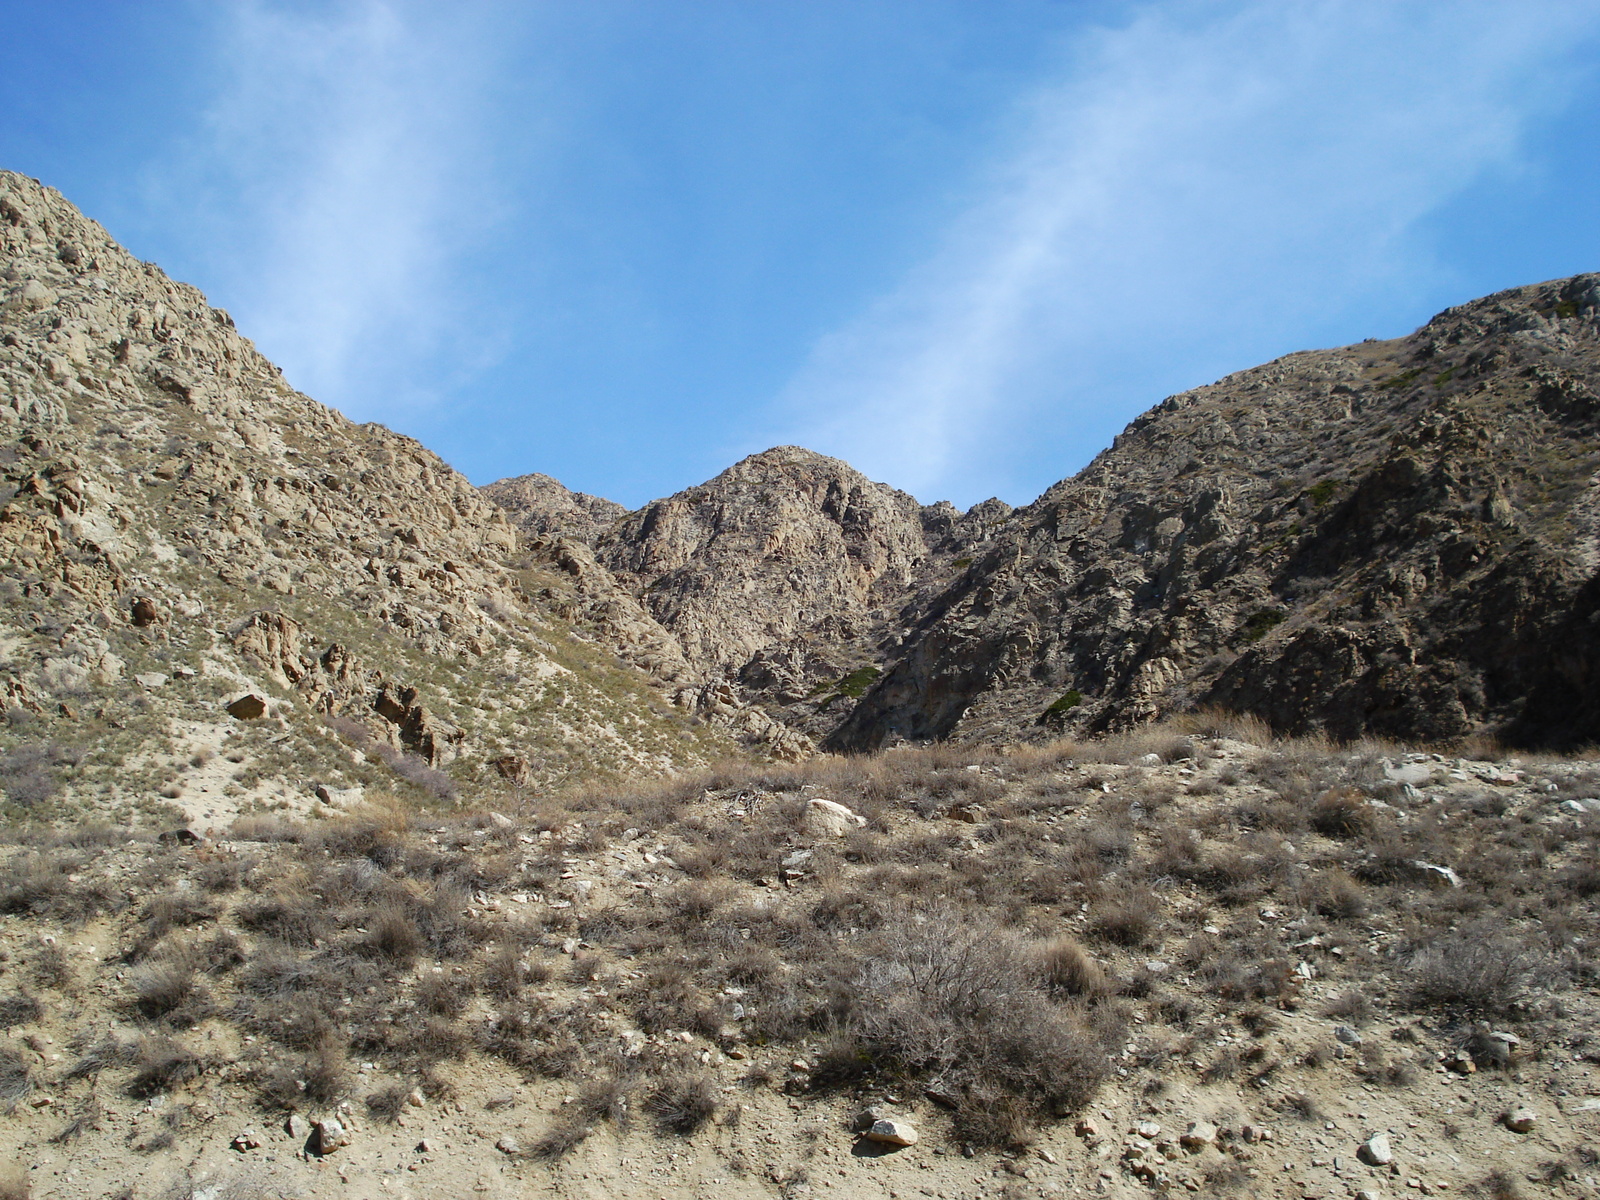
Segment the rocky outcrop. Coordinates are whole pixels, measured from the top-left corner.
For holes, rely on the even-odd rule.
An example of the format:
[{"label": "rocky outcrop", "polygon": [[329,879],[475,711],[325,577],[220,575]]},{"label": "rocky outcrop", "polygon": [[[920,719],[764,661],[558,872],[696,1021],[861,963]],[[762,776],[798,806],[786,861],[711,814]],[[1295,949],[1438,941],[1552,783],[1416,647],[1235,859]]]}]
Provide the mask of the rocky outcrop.
[{"label": "rocky outcrop", "polygon": [[590,545],[626,515],[629,510],[614,501],[567,489],[551,476],[535,473],[497,481],[481,489],[484,496],[505,511],[511,522],[532,538],[563,537]]},{"label": "rocky outcrop", "polygon": [[1440,314],[1409,338],[1293,355],[1168,400],[1133,423],[1091,466],[1013,515],[973,569],[913,615],[914,631],[892,665],[832,735],[833,746],[859,750],[901,738],[999,738],[1115,728],[1208,703],[1260,715],[1281,731],[1441,741],[1489,730],[1524,743],[1581,743],[1600,738],[1594,614],[1600,530],[1600,400],[1600,279],[1585,275],[1499,294]]}]

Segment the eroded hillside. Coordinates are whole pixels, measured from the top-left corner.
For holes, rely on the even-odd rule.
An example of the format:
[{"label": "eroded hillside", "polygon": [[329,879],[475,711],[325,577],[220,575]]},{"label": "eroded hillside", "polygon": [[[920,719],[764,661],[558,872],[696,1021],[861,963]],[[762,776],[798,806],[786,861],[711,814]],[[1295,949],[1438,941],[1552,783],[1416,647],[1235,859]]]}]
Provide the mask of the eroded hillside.
[{"label": "eroded hillside", "polygon": [[[0,434],[0,689],[9,717],[2,781],[12,815],[44,816],[57,804],[125,816],[173,802],[202,824],[255,804],[311,803],[314,787],[415,786],[445,794],[466,780],[492,793],[598,771],[657,772],[725,751],[729,743],[675,714],[644,678],[573,632],[533,595],[559,579],[536,567],[513,570],[514,529],[469,483],[416,443],[376,425],[357,425],[297,392],[201,294],[131,257],[57,194],[15,174],[0,174]],[[231,717],[226,706],[251,694],[265,712]]]}]

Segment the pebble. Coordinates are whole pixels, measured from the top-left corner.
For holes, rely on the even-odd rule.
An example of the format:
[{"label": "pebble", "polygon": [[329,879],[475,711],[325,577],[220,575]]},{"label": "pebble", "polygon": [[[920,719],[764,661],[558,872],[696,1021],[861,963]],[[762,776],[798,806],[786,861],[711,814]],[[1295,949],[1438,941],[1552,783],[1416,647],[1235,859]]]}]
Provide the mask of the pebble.
[{"label": "pebble", "polygon": [[500,1137],[495,1143],[495,1148],[505,1154],[513,1157],[521,1153],[520,1143],[512,1136],[508,1134]]}]

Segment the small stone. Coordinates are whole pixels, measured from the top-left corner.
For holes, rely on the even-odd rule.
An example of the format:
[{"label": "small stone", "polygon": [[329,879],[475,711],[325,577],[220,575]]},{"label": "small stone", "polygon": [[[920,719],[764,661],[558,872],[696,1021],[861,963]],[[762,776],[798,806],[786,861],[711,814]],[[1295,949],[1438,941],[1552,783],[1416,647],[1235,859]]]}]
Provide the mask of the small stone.
[{"label": "small stone", "polygon": [[508,1134],[500,1137],[495,1144],[496,1149],[509,1156],[518,1156],[521,1152],[520,1143],[512,1136]]},{"label": "small stone", "polygon": [[1506,1113],[1503,1118],[1503,1122],[1506,1128],[1518,1134],[1525,1134],[1531,1131],[1538,1119],[1536,1111],[1524,1105],[1519,1105]]},{"label": "small stone", "polygon": [[425,1098],[420,1090],[413,1090],[406,1096],[406,1101],[408,1105],[419,1108],[425,1106]]},{"label": "small stone", "polygon": [[900,1120],[881,1119],[874,1122],[865,1135],[867,1139],[879,1143],[904,1147],[916,1144],[919,1139],[918,1131],[907,1122]]},{"label": "small stone", "polygon": [[1360,1190],[1355,1193],[1354,1200],[1381,1200],[1379,1193],[1369,1190]]},{"label": "small stone", "polygon": [[1152,753],[1148,753],[1138,757],[1135,761],[1137,766],[1148,767],[1158,767],[1162,765],[1162,760],[1159,754]]},{"label": "small stone", "polygon": [[1358,1149],[1357,1153],[1361,1161],[1371,1166],[1387,1166],[1393,1161],[1392,1149],[1387,1135],[1380,1133],[1374,1133]]},{"label": "small stone", "polygon": [[1363,1040],[1360,1034],[1354,1028],[1344,1025],[1335,1026],[1334,1034],[1337,1040],[1349,1046],[1359,1047]]},{"label": "small stone", "polygon": [[336,1118],[328,1117],[315,1122],[312,1127],[312,1151],[321,1157],[350,1144],[350,1138],[343,1124]]},{"label": "small stone", "polygon": [[1100,1137],[1101,1133],[1100,1127],[1094,1120],[1085,1118],[1078,1121],[1073,1129],[1078,1136],[1088,1139],[1095,1139]]},{"label": "small stone", "polygon": [[430,1142],[426,1139],[421,1139],[416,1144],[413,1151],[418,1154],[426,1154],[431,1153],[433,1148]]},{"label": "small stone", "polygon": [[1180,1138],[1180,1143],[1185,1147],[1193,1150],[1197,1150],[1215,1143],[1218,1131],[1215,1125],[1209,1122],[1201,1120],[1192,1122],[1186,1131]]},{"label": "small stone", "polygon": [[294,1141],[303,1143],[309,1138],[311,1131],[310,1122],[304,1117],[298,1114],[291,1114],[284,1123],[284,1130]]},{"label": "small stone", "polygon": [[259,1137],[252,1130],[245,1130],[233,1138],[230,1144],[235,1151],[242,1152],[259,1148],[261,1144]]},{"label": "small stone", "polygon": [[1139,1136],[1151,1141],[1160,1135],[1161,1127],[1157,1122],[1145,1121],[1137,1124],[1136,1131]]}]

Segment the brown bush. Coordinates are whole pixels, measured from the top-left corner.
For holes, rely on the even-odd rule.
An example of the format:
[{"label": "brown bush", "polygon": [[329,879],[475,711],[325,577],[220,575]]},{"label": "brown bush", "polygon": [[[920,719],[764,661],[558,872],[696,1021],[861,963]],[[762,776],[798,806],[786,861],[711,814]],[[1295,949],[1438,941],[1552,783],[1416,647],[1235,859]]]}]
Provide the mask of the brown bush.
[{"label": "brown bush", "polygon": [[204,1069],[203,1059],[173,1038],[144,1038],[138,1045],[136,1071],[128,1086],[129,1093],[136,1098],[147,1099],[170,1091],[199,1076]]},{"label": "brown bush", "polygon": [[1439,938],[1415,952],[1407,965],[1410,982],[1410,999],[1415,1006],[1487,1014],[1505,1013],[1522,995],[1531,982],[1548,967],[1548,962],[1521,942],[1488,929],[1481,928]]},{"label": "brown bush", "polygon": [[1105,973],[1076,939],[1062,934],[1036,946],[1038,966],[1052,991],[1062,995],[1087,998],[1100,995],[1106,990],[1107,984]]},{"label": "brown bush", "polygon": [[646,1111],[650,1114],[658,1131],[688,1137],[700,1129],[715,1115],[718,1090],[714,1078],[705,1072],[677,1069],[668,1072],[653,1085],[645,1102]]},{"label": "brown bush", "polygon": [[1115,892],[1090,908],[1090,932],[1101,940],[1128,947],[1139,947],[1149,942],[1158,924],[1161,911],[1159,900],[1149,889],[1134,887]]}]

